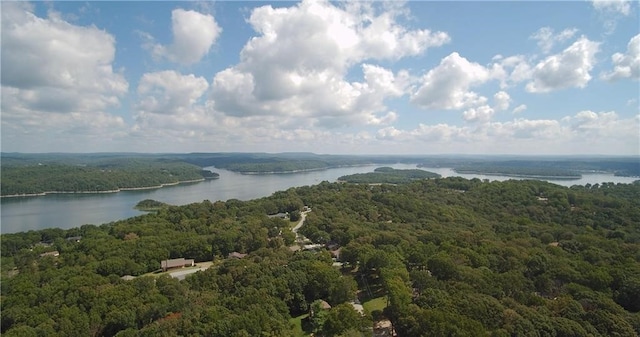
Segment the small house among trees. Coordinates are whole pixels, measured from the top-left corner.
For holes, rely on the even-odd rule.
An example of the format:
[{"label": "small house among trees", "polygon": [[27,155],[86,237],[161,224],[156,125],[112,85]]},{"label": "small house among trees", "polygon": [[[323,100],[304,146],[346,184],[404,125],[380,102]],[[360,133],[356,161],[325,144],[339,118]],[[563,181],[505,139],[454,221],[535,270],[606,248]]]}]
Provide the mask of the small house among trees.
[{"label": "small house among trees", "polygon": [[178,258],[177,259],[173,259],[165,260],[161,261],[161,267],[162,271],[166,271],[170,269],[180,268],[187,267],[191,267],[195,265],[194,259],[190,259]]},{"label": "small house among trees", "polygon": [[289,214],[288,213],[284,213],[280,212],[281,213],[271,214],[267,216],[270,218],[274,218],[287,219],[289,218]]}]

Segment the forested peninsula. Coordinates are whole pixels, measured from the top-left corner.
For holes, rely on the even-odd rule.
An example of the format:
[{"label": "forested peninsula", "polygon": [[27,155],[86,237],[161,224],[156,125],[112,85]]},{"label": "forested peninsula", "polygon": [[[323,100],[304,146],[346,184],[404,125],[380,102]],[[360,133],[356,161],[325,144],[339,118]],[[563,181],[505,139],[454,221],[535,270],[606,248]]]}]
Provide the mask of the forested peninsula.
[{"label": "forested peninsula", "polygon": [[[69,230],[51,229],[1,235],[2,300],[0,333],[4,336],[307,336],[368,336],[390,332],[391,327],[401,336],[638,336],[640,332],[640,184],[599,184],[567,188],[536,180],[494,182],[456,178],[438,178],[393,185],[327,183],[288,189],[260,199],[248,201],[232,200],[163,207],[156,212],[104,225],[86,225]],[[181,281],[167,273],[157,273],[163,260],[181,258],[208,265]],[[297,241],[293,225],[308,242]],[[280,214],[296,215],[295,222]]]},{"label": "forested peninsula", "polygon": [[119,158],[86,163],[75,163],[69,164],[59,161],[48,163],[6,164],[2,166],[1,175],[2,184],[0,189],[2,197],[11,196],[19,196],[42,195],[50,193],[109,193],[127,190],[155,188],[189,182],[198,182],[207,179],[218,179],[218,174],[188,163],[172,160],[133,158]]},{"label": "forested peninsula", "polygon": [[560,168],[546,167],[513,166],[504,166],[493,164],[480,164],[478,165],[462,166],[454,168],[455,173],[472,174],[497,175],[538,179],[549,179],[566,180],[579,179],[583,176],[575,171]]},{"label": "forested peninsula", "polygon": [[494,175],[501,175],[537,179],[579,179],[583,173],[608,172],[617,176],[640,177],[640,157],[614,157],[608,158],[584,157],[513,157],[518,159],[497,157],[459,158],[430,158],[419,163],[417,167],[452,167],[455,172],[460,173]]}]

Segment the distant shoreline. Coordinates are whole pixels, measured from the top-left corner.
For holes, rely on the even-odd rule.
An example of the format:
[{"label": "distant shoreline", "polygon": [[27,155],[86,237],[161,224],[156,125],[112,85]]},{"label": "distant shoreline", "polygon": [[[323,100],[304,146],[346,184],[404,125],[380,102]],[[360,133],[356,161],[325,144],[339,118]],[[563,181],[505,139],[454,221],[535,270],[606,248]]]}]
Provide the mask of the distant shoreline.
[{"label": "distant shoreline", "polygon": [[304,169],[281,171],[240,171],[229,169],[223,168],[226,170],[237,173],[248,175],[259,175],[282,174],[288,174],[308,172],[319,171],[338,168],[351,167],[371,166],[382,165],[380,164],[371,163],[369,164],[363,164],[343,165],[331,166],[316,168]]},{"label": "distant shoreline", "polygon": [[210,179],[200,178],[202,179],[187,180],[169,183],[160,184],[160,185],[142,187],[126,188],[120,188],[112,190],[96,191],[49,191],[37,193],[29,193],[8,195],[4,195],[0,196],[0,198],[7,198],[28,197],[45,196],[49,194],[104,194],[117,193],[123,191],[148,190],[153,189],[157,189],[168,186],[173,186],[186,183],[190,183],[201,182],[207,180],[214,180]]},{"label": "distant shoreline", "polygon": [[471,174],[493,176],[502,176],[518,178],[529,178],[533,179],[554,180],[578,180],[582,178],[582,175],[568,176],[563,176],[541,175],[536,175],[518,174],[512,173],[514,174],[495,172],[488,172],[477,170],[465,170],[451,169],[455,172],[461,174]]},{"label": "distant shoreline", "polygon": [[323,167],[323,168],[301,169],[297,170],[279,171],[238,171],[228,170],[230,171],[246,175],[260,175],[281,174],[289,174],[307,172],[318,171],[330,169],[330,167]]}]

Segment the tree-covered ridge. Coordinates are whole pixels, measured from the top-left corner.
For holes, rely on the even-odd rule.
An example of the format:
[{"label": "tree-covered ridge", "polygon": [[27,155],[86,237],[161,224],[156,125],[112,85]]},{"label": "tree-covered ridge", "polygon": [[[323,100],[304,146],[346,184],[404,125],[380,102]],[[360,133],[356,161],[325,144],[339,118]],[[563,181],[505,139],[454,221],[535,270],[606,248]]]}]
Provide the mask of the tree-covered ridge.
[{"label": "tree-covered ridge", "polygon": [[276,153],[272,154],[262,153],[196,153],[192,154],[178,155],[181,160],[204,167],[213,166],[243,173],[284,173],[308,170],[315,170],[347,166],[371,164],[375,162],[386,163],[394,163],[403,158],[370,156],[348,155],[321,155],[310,153]]},{"label": "tree-covered ridge", "polygon": [[247,163],[234,163],[218,165],[217,167],[226,169],[237,172],[252,174],[284,173],[314,170],[322,169],[326,169],[330,167],[326,162],[313,160],[278,160],[274,161],[259,162]]},{"label": "tree-covered ridge", "polygon": [[2,167],[15,166],[25,166],[41,164],[59,164],[95,166],[105,162],[122,161],[151,160],[177,161],[189,163],[202,167],[213,166],[248,173],[280,173],[359,165],[387,165],[399,163],[410,164],[421,164],[425,167],[450,167],[455,168],[483,166],[522,168],[532,167],[550,170],[567,170],[577,172],[606,172],[622,176],[640,176],[640,157],[636,156],[621,157],[555,156],[494,156],[488,155],[478,156],[410,155],[336,155],[292,152],[278,153],[199,153],[171,154],[119,153],[87,153],[83,154],[65,153],[54,153],[32,154],[2,152],[1,157]]},{"label": "tree-covered ridge", "polygon": [[478,164],[474,165],[460,166],[454,169],[455,172],[462,173],[496,175],[502,175],[518,177],[568,179],[579,179],[582,175],[575,171],[560,168],[548,167],[514,166],[494,164]]},{"label": "tree-covered ridge", "polygon": [[582,172],[605,172],[612,173],[617,176],[640,176],[640,157],[619,157],[605,158],[571,157],[567,158],[557,157],[518,157],[518,159],[502,159],[498,157],[487,157],[462,158],[426,158],[421,161],[418,167],[452,167],[457,173],[469,173],[526,176],[534,178],[574,177],[579,178]]},{"label": "tree-covered ridge", "polygon": [[388,184],[397,184],[408,183],[415,180],[434,178],[440,177],[439,174],[419,169],[396,169],[389,167],[378,167],[373,172],[352,174],[340,177],[338,180],[350,183],[375,184],[379,184],[383,183]]},{"label": "tree-covered ridge", "polygon": [[185,161],[210,165],[232,171],[248,174],[257,174],[290,173],[304,171],[318,170],[348,166],[367,165],[377,162],[388,163],[396,163],[398,159],[379,159],[371,157],[349,156],[327,155],[299,154],[297,155],[287,154],[269,156],[263,155],[258,155],[242,157],[237,156],[219,157],[195,160],[192,158],[186,158]]},{"label": "tree-covered ridge", "polygon": [[93,192],[116,191],[120,189],[154,187],[186,181],[193,181],[218,178],[218,174],[209,171],[205,171],[196,165],[170,160],[119,158],[106,161],[100,161],[87,165],[72,165],[61,163],[22,165],[6,165],[2,167],[1,174],[2,185],[0,193],[4,196],[8,195],[37,194],[47,192]]},{"label": "tree-covered ridge", "polygon": [[[477,179],[448,178],[424,180],[395,186],[328,183],[291,189],[254,201],[205,202],[162,209],[158,212],[100,226],[87,225],[71,230],[52,229],[2,235],[2,292],[1,333],[6,336],[55,335],[155,336],[160,335],[251,336],[294,336],[289,319],[309,311],[311,305],[322,298],[333,307],[311,321],[317,335],[371,335],[362,331],[362,321],[390,318],[399,336],[637,336],[640,332],[640,184],[602,184],[568,188],[537,181],[484,182]],[[339,245],[343,269],[332,268],[329,252],[293,252],[287,247],[295,242],[288,221],[266,215],[301,210],[304,205],[312,206],[300,233],[317,243]],[[119,278],[124,275],[141,275],[159,268],[159,260],[182,257],[214,262],[214,266],[180,281],[163,276],[154,279],[146,275],[127,282]],[[389,304],[381,311],[367,312],[361,321],[348,303],[355,295],[356,287],[361,301],[386,296]],[[249,253],[243,260],[226,258],[232,252]],[[39,253],[57,249],[59,257],[39,257]],[[80,242],[65,238],[81,236]]]}]

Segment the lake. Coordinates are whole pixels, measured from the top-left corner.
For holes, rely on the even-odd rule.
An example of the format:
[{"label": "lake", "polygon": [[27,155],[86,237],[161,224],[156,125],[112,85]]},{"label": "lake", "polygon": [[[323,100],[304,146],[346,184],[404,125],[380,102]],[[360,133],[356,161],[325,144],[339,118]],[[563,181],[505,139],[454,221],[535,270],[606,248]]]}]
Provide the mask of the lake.
[{"label": "lake", "polygon": [[[325,181],[334,182],[342,175],[369,172],[382,165],[366,165],[368,166],[348,167],[286,174],[246,175],[211,167],[207,168],[220,174],[220,179],[148,190],[126,191],[108,194],[54,194],[36,197],[4,198],[0,199],[1,233],[8,233],[57,227],[67,229],[87,224],[97,225],[145,214],[132,208],[141,200],[152,199],[175,205],[181,205],[208,200],[212,201],[234,199],[247,200],[269,196],[275,192],[293,187],[312,185]],[[625,177],[616,177],[610,174],[583,174],[582,179],[550,181],[564,186],[592,184],[605,182],[630,183],[639,178]],[[457,174],[450,168],[422,168],[440,174],[444,177],[459,176],[469,179],[475,178],[495,180],[522,179],[504,176],[492,176],[473,174]],[[390,166],[399,169],[417,168],[412,164],[395,164]]]}]

